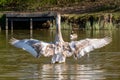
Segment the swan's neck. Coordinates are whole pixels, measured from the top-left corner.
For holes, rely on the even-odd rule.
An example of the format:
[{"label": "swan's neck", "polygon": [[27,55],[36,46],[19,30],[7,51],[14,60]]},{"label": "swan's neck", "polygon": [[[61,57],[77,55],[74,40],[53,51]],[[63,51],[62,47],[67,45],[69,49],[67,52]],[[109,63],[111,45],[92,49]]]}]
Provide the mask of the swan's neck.
[{"label": "swan's neck", "polygon": [[55,42],[64,42],[63,37],[62,39],[61,28],[61,19],[60,14],[57,14],[56,21],[56,33]]}]

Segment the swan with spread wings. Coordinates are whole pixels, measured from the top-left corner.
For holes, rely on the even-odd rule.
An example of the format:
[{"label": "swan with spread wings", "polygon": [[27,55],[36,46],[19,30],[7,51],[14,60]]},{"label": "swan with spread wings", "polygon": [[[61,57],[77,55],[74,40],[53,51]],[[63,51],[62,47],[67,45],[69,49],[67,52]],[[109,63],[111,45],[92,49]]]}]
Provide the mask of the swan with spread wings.
[{"label": "swan with spread wings", "polygon": [[26,51],[33,55],[35,57],[40,57],[42,55],[46,57],[48,57],[52,56],[51,63],[60,63],[65,62],[66,58],[67,57],[74,56],[75,59],[77,59],[83,56],[91,51],[93,51],[95,49],[100,48],[110,43],[111,42],[111,38],[109,37],[102,38],[98,39],[97,38],[95,39],[91,39],[87,38],[82,40],[77,41],[65,42],[62,37],[61,30],[61,18],[60,14],[57,13],[56,18],[56,32],[55,41],[52,43],[45,42],[34,39],[26,39],[20,40],[13,38],[10,40],[10,43],[14,46],[18,48],[21,48]]}]

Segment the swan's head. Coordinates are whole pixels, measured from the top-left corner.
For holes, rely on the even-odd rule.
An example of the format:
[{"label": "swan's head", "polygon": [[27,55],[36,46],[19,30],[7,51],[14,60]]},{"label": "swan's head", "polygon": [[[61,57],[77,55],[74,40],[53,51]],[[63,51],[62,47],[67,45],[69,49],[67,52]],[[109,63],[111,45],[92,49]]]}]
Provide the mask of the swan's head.
[{"label": "swan's head", "polygon": [[54,15],[55,18],[59,20],[61,19],[61,17],[60,13],[56,12]]}]

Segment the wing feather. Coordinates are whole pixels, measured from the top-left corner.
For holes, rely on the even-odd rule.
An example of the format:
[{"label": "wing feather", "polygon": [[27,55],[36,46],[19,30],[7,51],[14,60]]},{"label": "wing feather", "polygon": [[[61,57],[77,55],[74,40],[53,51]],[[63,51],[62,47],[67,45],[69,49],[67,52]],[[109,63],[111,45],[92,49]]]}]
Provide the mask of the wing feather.
[{"label": "wing feather", "polygon": [[70,44],[70,46],[72,50],[75,57],[76,58],[78,58],[85,55],[86,53],[90,53],[89,52],[94,50],[95,49],[100,48],[110,43],[112,39],[109,37],[104,37],[106,38],[96,39],[88,39],[88,38],[83,40],[77,41],[72,41]]},{"label": "wing feather", "polygon": [[26,51],[33,55],[35,57],[39,56],[38,55],[38,54],[34,48],[33,49],[33,44],[40,42],[40,41],[33,39],[26,39],[20,40],[13,38],[11,40],[10,38],[10,43],[14,46],[18,48],[21,48]]},{"label": "wing feather", "polygon": [[54,50],[53,46],[55,45],[48,43],[44,42],[34,39],[28,39],[18,40],[14,38],[13,37],[10,41],[10,43],[14,46],[18,48],[21,48],[26,51],[33,55],[35,57],[39,57],[41,55],[45,56],[49,56],[53,55],[54,51]]}]

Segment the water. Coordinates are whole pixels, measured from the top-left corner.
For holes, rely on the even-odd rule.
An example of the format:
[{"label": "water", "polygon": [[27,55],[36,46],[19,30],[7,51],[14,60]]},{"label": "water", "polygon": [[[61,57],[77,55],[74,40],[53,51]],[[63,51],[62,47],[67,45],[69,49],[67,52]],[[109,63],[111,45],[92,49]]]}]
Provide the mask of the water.
[{"label": "water", "polygon": [[[94,31],[92,32],[88,30],[89,31],[76,31],[79,37],[78,40],[81,39],[83,39],[87,37],[90,38],[96,38],[94,37],[100,38],[106,36],[111,36],[113,40],[112,43],[100,49],[98,49],[90,53],[89,58],[87,55],[83,57],[78,60],[77,61],[72,58],[74,57],[67,58],[66,63],[60,64],[50,64],[50,62],[51,58],[40,57],[39,59],[35,58],[25,51],[22,50],[14,47],[12,46],[8,43],[10,38],[13,37],[20,39],[29,38],[33,38],[48,42],[50,42],[54,40],[55,32],[54,30],[37,30],[31,31],[23,30],[5,31],[1,31],[0,34],[0,80],[120,80],[120,41],[119,39],[120,35],[120,31],[119,29],[117,30],[108,30]],[[70,41],[69,37],[70,33],[70,30],[62,30],[64,40],[66,41]]]}]

